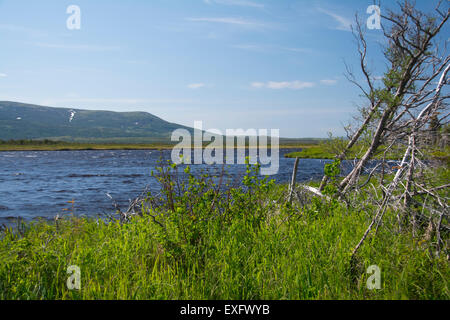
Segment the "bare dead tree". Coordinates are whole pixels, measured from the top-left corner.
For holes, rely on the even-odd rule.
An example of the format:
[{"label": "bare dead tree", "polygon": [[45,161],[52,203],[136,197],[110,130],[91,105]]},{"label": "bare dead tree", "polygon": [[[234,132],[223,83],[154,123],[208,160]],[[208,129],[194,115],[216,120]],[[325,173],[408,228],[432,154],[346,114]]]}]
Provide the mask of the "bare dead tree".
[{"label": "bare dead tree", "polygon": [[[387,16],[381,17],[390,23],[389,29],[384,29],[384,34],[388,42],[385,52],[385,56],[390,65],[383,79],[383,86],[376,88],[365,63],[367,46],[361,24],[357,22],[357,36],[359,37],[361,61],[361,68],[366,80],[368,89],[360,85],[364,95],[369,99],[370,107],[365,120],[349,144],[351,148],[370,122],[375,121],[375,129],[371,133],[372,139],[364,154],[352,170],[341,182],[340,188],[344,193],[357,183],[363,168],[382,144],[390,140],[399,140],[403,133],[411,129],[414,124],[414,113],[422,106],[431,100],[434,89],[431,87],[450,61],[449,56],[441,57],[433,44],[433,39],[439,34],[449,17],[449,9],[444,15],[438,8],[436,11],[440,21],[434,16],[426,15],[416,9],[406,0],[400,7],[400,13],[389,12]],[[355,79],[350,74],[350,79]]]},{"label": "bare dead tree", "polygon": [[293,195],[295,191],[296,179],[298,167],[299,161],[300,159],[297,157],[295,160],[292,176],[291,181],[288,192],[289,192],[288,198],[288,202],[291,202],[292,200]]},{"label": "bare dead tree", "polygon": [[[358,87],[366,101],[366,107],[362,108],[359,127],[349,134],[348,144],[335,159],[343,160],[356,145],[365,146],[361,155],[350,172],[339,182],[339,194],[348,198],[352,191],[357,194],[361,188],[374,186],[369,182],[375,175],[377,168],[372,169],[361,185],[360,181],[369,162],[377,155],[382,154],[380,185],[382,192],[382,198],[376,200],[377,209],[369,226],[359,242],[353,250],[353,257],[373,230],[377,230],[385,214],[389,208],[396,212],[400,230],[405,219],[415,225],[418,220],[425,220],[430,225],[435,226],[437,252],[442,249],[441,231],[449,228],[444,224],[448,219],[448,199],[444,192],[449,190],[447,185],[437,186],[431,185],[422,177],[430,168],[429,163],[430,131],[442,124],[435,125],[442,120],[444,126],[448,115],[448,91],[443,89],[449,85],[448,76],[450,68],[450,57],[446,49],[446,39],[439,42],[439,36],[450,16],[450,10],[447,3],[438,2],[434,12],[430,14],[419,11],[409,0],[405,0],[399,4],[399,12],[389,11],[383,16],[383,32],[386,42],[384,49],[384,56],[387,62],[387,68],[380,82],[375,80],[367,64],[368,47],[362,22],[357,19],[354,32],[360,59],[360,67],[364,82],[360,83],[350,67],[346,65],[347,79]],[[386,178],[386,153],[392,149],[403,150],[402,162],[394,168],[392,180]],[[322,180],[320,191],[327,185],[329,179],[325,176]],[[369,137],[368,143],[364,144],[362,140]],[[443,115],[438,119],[437,114]]]}]

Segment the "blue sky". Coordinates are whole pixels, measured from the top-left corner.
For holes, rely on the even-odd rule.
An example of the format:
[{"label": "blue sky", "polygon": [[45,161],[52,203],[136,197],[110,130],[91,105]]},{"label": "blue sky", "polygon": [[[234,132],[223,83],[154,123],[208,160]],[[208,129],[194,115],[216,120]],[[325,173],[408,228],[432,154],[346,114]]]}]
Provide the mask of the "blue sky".
[{"label": "blue sky", "polygon": [[[336,135],[343,135],[342,125],[350,119],[360,101],[358,90],[344,78],[344,60],[357,71],[358,62],[353,37],[349,28],[357,11],[366,20],[369,16],[365,11],[374,1],[356,0],[341,1],[281,0],[95,0],[47,1],[0,0],[0,100],[10,100],[59,107],[121,111],[147,111],[169,121],[191,126],[195,120],[202,120],[205,128],[279,129],[282,137],[325,137],[330,130]],[[379,50],[383,40],[381,30],[369,30],[370,62],[375,75],[382,75],[385,65]],[[69,5],[78,5],[81,10],[81,30],[69,30],[66,26],[67,15],[66,10]],[[434,1],[416,1],[421,8],[432,9]]]}]

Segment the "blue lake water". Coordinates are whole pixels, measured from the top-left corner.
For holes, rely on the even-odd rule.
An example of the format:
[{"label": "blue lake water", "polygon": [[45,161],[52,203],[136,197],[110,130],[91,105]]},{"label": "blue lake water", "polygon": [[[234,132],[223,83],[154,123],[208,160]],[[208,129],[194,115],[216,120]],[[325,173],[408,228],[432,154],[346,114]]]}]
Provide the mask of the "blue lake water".
[{"label": "blue lake water", "polygon": [[[116,150],[112,151],[60,151],[0,152],[0,224],[21,217],[25,219],[42,218],[51,219],[64,212],[63,209],[71,209],[72,205],[67,202],[75,199],[75,214],[81,214],[94,216],[114,213],[111,200],[106,194],[110,194],[118,204],[125,208],[130,200],[141,194],[146,186],[152,191],[158,191],[158,185],[149,173],[157,166],[160,158],[170,159],[171,151],[141,150],[133,150],[127,151]],[[300,160],[297,178],[298,182],[321,178],[326,160],[310,159]],[[289,181],[292,173],[294,159],[286,159],[283,155],[297,149],[281,149],[280,153],[278,174],[270,177],[281,183]],[[238,181],[245,171],[245,165],[226,165],[225,169],[231,179]],[[204,164],[192,166],[194,174],[201,171],[216,174],[221,172],[221,166],[209,166]]]}]

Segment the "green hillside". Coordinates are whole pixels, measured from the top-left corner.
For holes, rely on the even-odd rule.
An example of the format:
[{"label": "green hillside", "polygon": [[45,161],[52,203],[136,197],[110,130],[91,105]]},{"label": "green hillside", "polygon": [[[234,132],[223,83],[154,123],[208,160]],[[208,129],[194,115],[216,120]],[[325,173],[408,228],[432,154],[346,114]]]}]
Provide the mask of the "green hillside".
[{"label": "green hillside", "polygon": [[132,141],[141,143],[160,142],[168,141],[173,131],[179,128],[183,128],[192,131],[191,128],[165,121],[149,113],[143,112],[121,112],[101,111],[61,108],[56,108],[6,101],[0,101],[0,140],[21,139],[47,139],[86,142],[128,142]]},{"label": "green hillside", "polygon": [[[186,129],[193,134],[193,129],[188,127],[168,122],[147,112],[123,112],[101,111],[50,107],[6,101],[0,101],[0,141],[15,140],[52,140],[81,143],[100,144],[143,144],[174,145],[170,140],[172,132],[177,129]],[[285,147],[295,147],[318,144],[323,139],[311,138],[280,138],[280,144]]]}]

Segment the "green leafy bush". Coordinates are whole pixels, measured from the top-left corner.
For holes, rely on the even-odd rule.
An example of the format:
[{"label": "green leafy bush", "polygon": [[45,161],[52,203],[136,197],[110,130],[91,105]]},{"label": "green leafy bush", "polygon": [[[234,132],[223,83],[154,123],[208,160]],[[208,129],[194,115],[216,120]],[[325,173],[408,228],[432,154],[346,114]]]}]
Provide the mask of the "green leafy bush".
[{"label": "green leafy bush", "polygon": [[[351,252],[372,219],[371,208],[356,210],[337,203],[317,199],[303,210],[295,203],[285,203],[287,187],[258,177],[258,166],[248,166],[241,185],[234,186],[224,174],[218,177],[191,174],[190,168],[166,164],[154,174],[162,187],[160,194],[149,194],[142,215],[134,217],[125,223],[72,217],[53,223],[44,221],[29,223],[19,230],[8,228],[0,233],[0,299],[261,299],[449,299],[450,268],[446,257],[432,254],[430,245],[423,238],[408,231],[393,233],[392,229],[397,223],[395,212],[387,212],[382,227],[369,244],[361,248],[353,273],[349,273],[349,263]],[[370,290],[366,287],[367,267],[377,265],[381,270],[381,290]],[[69,265],[78,265],[81,271],[81,290],[69,290],[66,285]],[[333,179],[339,174],[339,166],[337,162],[326,167],[327,174]]]}]

